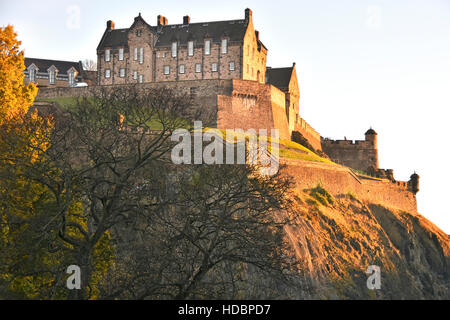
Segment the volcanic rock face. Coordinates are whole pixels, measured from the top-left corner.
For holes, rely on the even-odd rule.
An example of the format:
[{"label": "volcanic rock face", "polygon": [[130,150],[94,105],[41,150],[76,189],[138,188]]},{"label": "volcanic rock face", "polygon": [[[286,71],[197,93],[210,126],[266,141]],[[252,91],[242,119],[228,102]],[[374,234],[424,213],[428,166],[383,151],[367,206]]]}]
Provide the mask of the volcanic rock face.
[{"label": "volcanic rock face", "polygon": [[[293,210],[290,215],[293,222],[286,230],[287,238],[291,245],[309,283],[309,289],[299,294],[294,298],[350,299],[450,299],[450,237],[418,213],[413,214],[361,201],[351,194],[331,196],[323,189],[320,193],[310,190],[295,190]],[[367,281],[371,274],[366,274],[367,267],[377,265],[381,271],[381,288],[377,290],[368,290]]]}]

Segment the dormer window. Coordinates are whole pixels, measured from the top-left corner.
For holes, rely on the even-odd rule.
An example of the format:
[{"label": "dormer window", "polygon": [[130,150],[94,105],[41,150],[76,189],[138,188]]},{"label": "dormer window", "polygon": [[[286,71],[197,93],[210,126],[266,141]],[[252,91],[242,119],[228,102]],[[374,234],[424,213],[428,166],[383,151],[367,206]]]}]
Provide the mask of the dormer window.
[{"label": "dormer window", "polygon": [[110,49],[106,49],[108,50],[105,50],[105,61],[108,62],[110,61]]},{"label": "dormer window", "polygon": [[68,72],[69,86],[73,86],[74,84],[74,82],[75,74],[73,70],[71,70]]},{"label": "dormer window", "polygon": [[176,57],[177,55],[177,42],[172,42],[172,57]]},{"label": "dormer window", "polygon": [[205,55],[210,55],[211,51],[211,40],[205,40],[205,46],[204,50],[206,51],[204,51]]},{"label": "dormer window", "polygon": [[32,67],[29,71],[29,82],[35,82],[36,76],[36,70],[33,68]]},{"label": "dormer window", "polygon": [[49,79],[49,84],[55,84],[57,68],[53,65],[47,70]]},{"label": "dormer window", "polygon": [[28,67],[28,70],[29,82],[35,82],[36,80],[36,73],[38,69],[34,63]]},{"label": "dormer window", "polygon": [[222,39],[221,46],[221,50],[222,54],[226,54],[227,52],[227,39]]}]

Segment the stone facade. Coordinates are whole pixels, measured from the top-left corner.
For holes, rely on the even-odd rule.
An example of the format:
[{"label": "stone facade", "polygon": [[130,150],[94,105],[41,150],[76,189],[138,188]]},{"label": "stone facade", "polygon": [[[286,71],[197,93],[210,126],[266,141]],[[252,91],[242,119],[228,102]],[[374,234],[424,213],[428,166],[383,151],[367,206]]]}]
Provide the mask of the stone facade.
[{"label": "stone facade", "polygon": [[361,171],[368,172],[370,167],[371,168],[379,169],[377,142],[377,134],[372,128],[365,133],[365,140],[359,140],[355,141],[349,140],[338,140],[322,139],[322,150],[335,162]]},{"label": "stone facade", "polygon": [[98,85],[125,84],[148,82],[175,81],[209,79],[236,79],[253,80],[261,83],[265,82],[267,50],[259,39],[259,32],[254,29],[251,9],[245,9],[245,19],[238,20],[196,23],[190,23],[190,17],[184,16],[182,24],[169,25],[166,18],[159,15],[155,26],[149,25],[139,13],[130,28],[124,29],[115,29],[114,22],[108,20],[106,29],[97,49]]}]

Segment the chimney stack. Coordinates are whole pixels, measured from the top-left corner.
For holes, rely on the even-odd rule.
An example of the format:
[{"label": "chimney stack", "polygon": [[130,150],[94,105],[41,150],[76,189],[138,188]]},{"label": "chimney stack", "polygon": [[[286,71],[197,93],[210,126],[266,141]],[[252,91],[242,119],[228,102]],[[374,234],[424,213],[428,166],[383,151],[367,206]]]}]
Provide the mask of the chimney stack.
[{"label": "chimney stack", "polygon": [[112,20],[108,20],[107,23],[107,30],[114,30],[115,26],[114,22]]},{"label": "chimney stack", "polygon": [[157,26],[167,25],[168,23],[168,19],[165,17],[161,15],[158,15],[157,18]]},{"label": "chimney stack", "polygon": [[251,20],[252,22],[252,13],[251,9],[247,8],[246,10],[245,8],[245,23],[248,24]]},{"label": "chimney stack", "polygon": [[190,17],[187,15],[183,17],[183,25],[189,25],[190,23]]}]

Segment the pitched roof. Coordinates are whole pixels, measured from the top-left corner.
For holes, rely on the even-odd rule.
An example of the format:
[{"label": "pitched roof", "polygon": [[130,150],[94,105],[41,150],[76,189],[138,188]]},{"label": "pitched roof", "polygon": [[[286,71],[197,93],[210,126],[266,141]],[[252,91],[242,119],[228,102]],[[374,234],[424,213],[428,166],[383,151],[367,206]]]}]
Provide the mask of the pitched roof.
[{"label": "pitched roof", "polygon": [[47,72],[47,71],[53,64],[57,69],[59,74],[66,74],[68,70],[72,68],[72,67],[75,68],[79,75],[82,70],[81,63],[79,62],[68,61],[52,60],[47,59],[29,58],[25,58],[25,67],[27,68],[32,64],[36,65],[40,72]]},{"label": "pitched roof", "polygon": [[267,82],[273,85],[279,89],[281,90],[288,89],[289,87],[290,80],[292,75],[293,67],[288,67],[284,68],[267,68],[267,72],[266,70],[268,80]]},{"label": "pitched roof", "polygon": [[185,44],[191,40],[203,41],[207,37],[211,38],[214,41],[219,41],[223,36],[228,37],[230,41],[242,41],[244,37],[247,27],[244,20],[233,20],[229,21],[222,21],[199,23],[193,23],[185,25],[181,24],[175,25],[168,25],[157,27],[151,27],[155,32],[157,31],[158,38],[156,42],[156,47],[169,46],[175,40],[181,44]]},{"label": "pitched roof", "polygon": [[[239,20],[219,21],[184,24],[165,25],[157,26],[151,26],[147,24],[151,30],[157,35],[156,47],[165,47],[170,45],[175,40],[181,44],[185,44],[191,40],[203,41],[207,36],[217,42],[224,36],[228,37],[230,41],[242,41],[244,37],[247,27],[244,19]],[[128,32],[131,28],[122,29],[106,30],[98,46],[97,50],[102,50],[106,47],[117,47],[119,46],[128,47]],[[262,42],[258,42],[263,46]]]},{"label": "pitched roof", "polygon": [[105,31],[105,33],[97,49],[98,50],[100,50],[105,47],[115,47],[122,46],[127,47],[128,45],[128,33],[129,29],[127,28],[125,29],[119,29],[109,30]]}]

